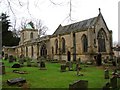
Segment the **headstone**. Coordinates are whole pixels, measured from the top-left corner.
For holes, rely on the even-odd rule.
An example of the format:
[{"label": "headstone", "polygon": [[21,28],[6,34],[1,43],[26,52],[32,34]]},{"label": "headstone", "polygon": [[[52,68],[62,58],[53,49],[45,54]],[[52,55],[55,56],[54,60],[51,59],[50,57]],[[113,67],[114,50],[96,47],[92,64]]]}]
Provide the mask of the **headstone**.
[{"label": "headstone", "polygon": [[66,65],[65,64],[61,64],[61,72],[66,72]]},{"label": "headstone", "polygon": [[117,79],[117,83],[118,85],[117,86],[120,90],[120,77],[118,77]]},{"label": "headstone", "polygon": [[88,90],[88,81],[86,80],[78,80],[80,81],[76,81],[72,84],[69,84],[69,90],[77,90],[75,89],[80,90]]},{"label": "headstone", "polygon": [[13,64],[12,68],[20,68],[20,64]]},{"label": "headstone", "polygon": [[19,62],[22,67],[24,64],[24,58],[25,60],[24,55],[20,55]]},{"label": "headstone", "polygon": [[97,58],[97,65],[100,66],[102,65],[102,60],[101,55],[102,57],[101,53],[98,53]]},{"label": "headstone", "polygon": [[0,75],[6,74],[5,73],[5,67],[3,62],[0,62]]},{"label": "headstone", "polygon": [[11,85],[19,83],[25,83],[26,81],[26,79],[20,77],[20,78],[8,79],[7,82],[8,85]]},{"label": "headstone", "polygon": [[107,69],[105,69],[104,73],[104,77],[105,79],[109,79],[109,70]]},{"label": "headstone", "polygon": [[120,57],[118,57],[117,60],[117,69],[120,70]]},{"label": "headstone", "polygon": [[4,60],[7,60],[8,58],[8,54],[6,54],[5,53]]},{"label": "headstone", "polygon": [[117,77],[112,77],[110,80],[110,84],[113,89],[116,89],[117,87]]},{"label": "headstone", "polygon": [[68,66],[69,71],[73,71],[73,64],[70,60],[69,63],[69,68]]},{"label": "headstone", "polygon": [[41,61],[40,64],[40,70],[46,70],[45,62],[43,61]]},{"label": "headstone", "polygon": [[27,66],[30,67],[31,67],[31,59],[29,58],[27,58],[26,63],[27,61]]},{"label": "headstone", "polygon": [[13,55],[10,55],[9,58],[9,63],[11,63],[15,60],[14,59]]},{"label": "headstone", "polygon": [[79,63],[77,61],[76,66],[77,76],[80,76],[79,71],[80,73],[81,68]]},{"label": "headstone", "polygon": [[105,85],[105,87],[104,85],[102,90],[110,90],[110,83],[108,81]]}]

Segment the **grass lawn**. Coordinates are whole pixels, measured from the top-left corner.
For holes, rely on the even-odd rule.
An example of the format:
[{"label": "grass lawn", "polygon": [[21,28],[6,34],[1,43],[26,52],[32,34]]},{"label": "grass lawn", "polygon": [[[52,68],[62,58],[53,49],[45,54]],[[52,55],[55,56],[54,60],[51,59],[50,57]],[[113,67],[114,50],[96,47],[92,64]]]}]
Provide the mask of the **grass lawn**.
[{"label": "grass lawn", "polygon": [[[3,75],[2,78],[3,85],[1,86],[4,88],[13,88],[15,87],[20,88],[20,87],[13,85],[15,86],[8,86],[6,83],[7,79],[9,79],[21,77],[25,78],[27,81],[27,86],[30,88],[68,88],[70,83],[72,83],[77,80],[88,80],[88,84],[89,86],[87,87],[92,88],[102,88],[108,80],[104,79],[104,70],[100,67],[92,66],[84,67],[84,65],[82,65],[82,70],[79,72],[85,75],[83,76],[78,76],[76,75],[76,71],[68,71],[67,69],[67,72],[60,72],[60,64],[58,63],[51,63],[47,62],[46,65],[47,70],[41,70],[37,67],[27,67],[27,66],[19,68],[16,70],[20,70],[27,71],[29,73],[27,74],[19,74],[11,72],[16,69],[15,68],[11,68],[11,65],[12,67],[13,63],[8,63],[8,61],[3,60],[5,66],[6,66],[5,70],[6,68],[6,74]],[[75,64],[74,67],[75,69]]]}]

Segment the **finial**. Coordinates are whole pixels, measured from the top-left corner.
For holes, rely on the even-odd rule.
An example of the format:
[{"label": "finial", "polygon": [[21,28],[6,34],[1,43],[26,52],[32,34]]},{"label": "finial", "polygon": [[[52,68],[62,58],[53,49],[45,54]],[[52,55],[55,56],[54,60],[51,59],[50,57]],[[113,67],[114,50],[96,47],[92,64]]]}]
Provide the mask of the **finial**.
[{"label": "finial", "polygon": [[99,13],[101,13],[101,9],[99,7]]}]

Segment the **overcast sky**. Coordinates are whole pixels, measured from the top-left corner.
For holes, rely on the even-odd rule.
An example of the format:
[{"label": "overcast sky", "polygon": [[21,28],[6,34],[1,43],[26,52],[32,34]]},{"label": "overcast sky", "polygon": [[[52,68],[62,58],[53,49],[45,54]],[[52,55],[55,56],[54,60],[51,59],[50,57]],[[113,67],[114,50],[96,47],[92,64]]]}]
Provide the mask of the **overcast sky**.
[{"label": "overcast sky", "polygon": [[113,41],[118,41],[118,1],[120,0],[71,0],[72,2],[72,14],[71,12],[72,19],[75,21],[70,21],[67,17],[69,14],[69,0],[51,0],[55,3],[59,5],[55,5],[50,2],[50,0],[29,0],[29,10],[27,10],[27,0],[20,0],[22,6],[19,5],[18,0],[10,0],[11,2],[12,9],[15,14],[15,17],[13,14],[8,8],[7,0],[1,0],[0,5],[0,13],[5,12],[10,15],[10,18],[13,24],[15,19],[17,20],[17,24],[16,27],[18,28],[22,19],[26,19],[29,21],[35,19],[41,19],[44,25],[46,25],[48,28],[47,34],[51,35],[56,29],[59,25],[60,24],[64,25],[75,22],[82,21],[82,20],[91,18],[97,16],[99,13],[98,8],[101,8],[101,12],[106,22],[109,29],[113,31]]}]

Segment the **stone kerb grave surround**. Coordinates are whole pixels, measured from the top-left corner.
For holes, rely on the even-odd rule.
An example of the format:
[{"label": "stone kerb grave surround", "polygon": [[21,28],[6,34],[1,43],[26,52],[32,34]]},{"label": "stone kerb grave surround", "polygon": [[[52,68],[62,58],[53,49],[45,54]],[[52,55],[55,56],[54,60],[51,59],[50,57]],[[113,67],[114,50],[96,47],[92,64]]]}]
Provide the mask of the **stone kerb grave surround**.
[{"label": "stone kerb grave surround", "polygon": [[88,90],[88,81],[86,80],[80,80],[76,81],[71,84],[69,84],[69,90]]}]

